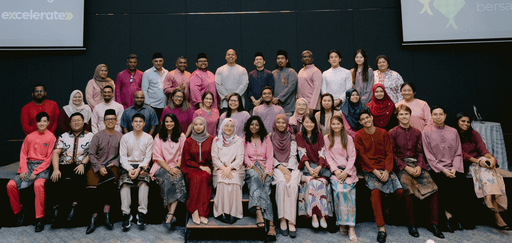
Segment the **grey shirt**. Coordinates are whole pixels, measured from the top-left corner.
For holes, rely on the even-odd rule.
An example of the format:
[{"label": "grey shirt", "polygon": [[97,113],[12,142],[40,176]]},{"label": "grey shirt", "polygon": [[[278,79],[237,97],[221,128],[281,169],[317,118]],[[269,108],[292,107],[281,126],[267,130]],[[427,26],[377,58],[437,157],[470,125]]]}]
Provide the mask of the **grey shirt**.
[{"label": "grey shirt", "polygon": [[280,101],[279,105],[283,108],[285,113],[289,116],[295,111],[296,95],[297,92],[298,78],[296,71],[294,69],[285,67],[281,70],[277,69],[272,72],[274,77],[274,83],[275,81],[274,89],[275,97]]},{"label": "grey shirt", "polygon": [[235,66],[231,67],[226,64],[221,67],[217,69],[215,74],[216,88],[221,100],[221,108],[225,108],[228,107],[228,103],[224,96],[234,93],[238,93],[242,98],[242,102],[245,103],[244,94],[246,90],[249,83],[248,78],[248,74],[245,68],[237,64]]}]

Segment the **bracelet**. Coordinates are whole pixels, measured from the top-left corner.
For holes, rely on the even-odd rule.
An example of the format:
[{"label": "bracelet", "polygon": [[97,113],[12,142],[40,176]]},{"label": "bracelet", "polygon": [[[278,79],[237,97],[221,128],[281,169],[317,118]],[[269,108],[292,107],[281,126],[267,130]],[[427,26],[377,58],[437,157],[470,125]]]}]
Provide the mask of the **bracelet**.
[{"label": "bracelet", "polygon": [[181,169],[180,166],[175,166],[175,168],[180,169]]},{"label": "bracelet", "polygon": [[81,163],[85,168],[87,165],[87,163],[81,162]]}]

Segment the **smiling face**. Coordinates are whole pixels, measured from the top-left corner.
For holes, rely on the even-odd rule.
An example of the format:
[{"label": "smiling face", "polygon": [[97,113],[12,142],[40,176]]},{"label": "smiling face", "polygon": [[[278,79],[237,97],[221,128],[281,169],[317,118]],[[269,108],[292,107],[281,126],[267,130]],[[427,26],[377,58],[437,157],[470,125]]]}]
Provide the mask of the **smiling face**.
[{"label": "smiling face", "polygon": [[36,122],[37,128],[38,126],[38,131],[42,133],[43,132],[44,132],[49,124],[49,121],[47,117],[45,116],[44,118],[43,116],[39,122]]},{"label": "smiling face", "polygon": [[81,132],[83,130],[84,124],[84,120],[81,116],[77,115],[76,115],[71,118],[70,123],[71,130],[74,132]]},{"label": "smiling face", "polygon": [[413,99],[414,97],[414,93],[412,89],[409,85],[405,85],[401,90],[401,93],[404,99],[408,101]]},{"label": "smiling face", "polygon": [[307,132],[311,132],[313,131],[315,127],[315,123],[308,118],[310,117],[305,117],[303,123],[303,125]]},{"label": "smiling face", "polygon": [[105,103],[109,103],[112,99],[113,98],[113,94],[114,94],[112,89],[110,88],[104,88],[102,92],[103,100],[104,98]]},{"label": "smiling face", "polygon": [[176,92],[173,96],[172,99],[174,103],[174,106],[178,107],[182,105],[184,98],[184,93],[180,91]]},{"label": "smiling face", "polygon": [[467,131],[470,128],[471,124],[469,117],[464,116],[462,117],[458,120],[458,124],[459,128],[463,131]]},{"label": "smiling face", "polygon": [[354,91],[353,93],[352,91],[352,94],[350,98],[350,100],[352,103],[356,103],[359,102],[360,98],[359,94],[358,93]]},{"label": "smiling face", "polygon": [[210,108],[213,103],[213,99],[212,95],[208,93],[205,97],[203,101],[204,106],[207,106],[205,107]]},{"label": "smiling face", "polygon": [[43,86],[38,86],[34,88],[32,95],[35,101],[42,102],[45,98],[47,94]]},{"label": "smiling face", "polygon": [[116,125],[117,121],[116,115],[106,115],[108,116],[104,117],[104,122],[106,129],[114,129]]},{"label": "smiling face", "polygon": [[366,128],[371,128],[373,125],[373,117],[367,114],[364,114],[360,116],[360,121],[359,119],[360,124],[364,126]]},{"label": "smiling face", "polygon": [[257,56],[256,58],[255,56],[254,65],[255,65],[257,69],[263,69],[264,67],[265,61],[262,56]]},{"label": "smiling face", "polygon": [[375,95],[374,93],[376,99],[379,100],[383,99],[385,95],[384,90],[383,91],[382,87],[378,87],[377,89],[376,87],[375,93]]},{"label": "smiling face", "polygon": [[73,105],[78,106],[82,105],[83,101],[83,98],[81,93],[77,92],[73,97],[72,101]]},{"label": "smiling face", "polygon": [[286,123],[284,119],[280,118],[281,119],[277,119],[276,123],[276,127],[277,131],[282,132],[284,132],[286,129],[287,128]]},{"label": "smiling face", "polygon": [[144,93],[142,91],[138,91],[134,93],[134,101],[135,105],[140,107],[144,105],[145,99]]},{"label": "smiling face", "polygon": [[159,70],[163,67],[164,61],[164,59],[162,58],[156,58],[152,60],[153,66],[158,70]]},{"label": "smiling face", "polygon": [[184,71],[185,71],[188,66],[187,60],[184,58],[179,58],[176,63],[176,65],[177,69],[183,72]]},{"label": "smiling face", "polygon": [[308,65],[309,65],[313,63],[313,57],[311,52],[304,52],[302,56],[302,62],[305,66]]},{"label": "smiling face", "polygon": [[235,95],[231,95],[233,96],[230,96],[228,104],[231,110],[233,111],[237,111],[237,110],[239,106],[239,101],[237,96]]},{"label": "smiling face", "polygon": [[257,120],[253,120],[250,125],[250,130],[252,134],[258,134],[259,130],[260,130],[260,126],[258,121]]},{"label": "smiling face", "polygon": [[389,66],[389,65],[386,59],[382,58],[381,57],[378,61],[377,65],[379,70],[382,72],[386,72],[388,70]]},{"label": "smiling face", "polygon": [[236,52],[232,49],[231,49],[226,52],[226,60],[228,64],[232,65],[236,63],[237,57]]},{"label": "smiling face", "polygon": [[332,119],[331,122],[331,130],[334,131],[335,134],[340,134],[342,130],[343,126],[343,125],[340,121],[336,119]]},{"label": "smiling face", "polygon": [[134,131],[142,131],[143,127],[145,126],[145,122],[144,119],[140,118],[141,117],[137,117],[132,121],[132,125],[134,129]]},{"label": "smiling face", "polygon": [[194,128],[193,126],[195,132],[199,134],[203,132],[205,130],[205,126],[202,120],[200,119],[195,119],[193,124]]},{"label": "smiling face", "polygon": [[444,126],[444,123],[446,119],[446,113],[444,113],[443,109],[439,108],[438,108],[432,111],[432,118],[434,125],[438,126],[439,127]]},{"label": "smiling face", "polygon": [[174,127],[175,127],[175,123],[172,119],[171,117],[166,117],[164,123],[166,130],[167,128],[168,134],[171,134]]},{"label": "smiling face", "polygon": [[411,114],[406,110],[403,109],[398,112],[397,117],[401,125],[406,126],[408,126],[410,122],[411,116]]},{"label": "smiling face", "polygon": [[273,97],[272,90],[268,89],[266,89],[262,91],[262,93],[261,97],[264,102],[268,104],[269,103],[272,101]]},{"label": "smiling face", "polygon": [[330,96],[324,96],[322,99],[321,103],[323,108],[326,110],[328,110],[332,109],[333,103],[333,101]]},{"label": "smiling face", "polygon": [[106,68],[105,66],[101,68],[99,72],[99,76],[104,79],[106,79],[108,75],[108,71],[107,66]]},{"label": "smiling face", "polygon": [[196,65],[199,69],[204,70],[206,70],[208,67],[208,62],[207,58],[199,58],[196,63]]},{"label": "smiling face", "polygon": [[361,53],[357,53],[357,55],[355,57],[355,63],[359,65],[363,65],[365,60],[364,59],[363,55]]},{"label": "smiling face", "polygon": [[231,137],[229,136],[233,135],[235,128],[235,124],[231,121],[230,121],[226,123],[223,129],[224,134],[228,137]]},{"label": "smiling face", "polygon": [[301,100],[301,101],[297,103],[297,111],[299,114],[300,115],[304,115],[308,110],[307,105],[305,101]]},{"label": "smiling face", "polygon": [[328,61],[331,65],[331,67],[335,68],[339,67],[340,61],[341,63],[341,58],[339,57],[337,53],[333,52],[329,54],[329,58]]}]

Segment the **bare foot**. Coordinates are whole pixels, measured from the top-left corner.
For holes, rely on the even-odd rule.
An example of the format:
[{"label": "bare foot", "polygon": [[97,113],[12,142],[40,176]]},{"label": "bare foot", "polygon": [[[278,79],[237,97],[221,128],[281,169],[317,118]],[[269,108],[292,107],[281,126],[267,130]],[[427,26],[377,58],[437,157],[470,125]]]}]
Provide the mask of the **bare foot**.
[{"label": "bare foot", "polygon": [[288,221],[288,225],[289,231],[293,231],[291,232],[296,231],[295,225],[293,223],[289,222]]},{"label": "bare foot", "polygon": [[497,226],[502,227],[507,225],[502,218],[499,213],[495,213],[495,221],[497,225]]},{"label": "bare foot", "polygon": [[275,226],[273,224],[271,220],[269,223],[270,226],[267,234],[268,235],[275,236],[276,234]]},{"label": "bare foot", "polygon": [[282,230],[286,230],[287,226],[287,223],[285,218],[281,218],[280,221],[280,229]]},{"label": "bare foot", "polygon": [[350,241],[353,242],[357,242],[358,240],[355,232],[355,228],[354,226],[350,226],[349,229],[348,233]]}]

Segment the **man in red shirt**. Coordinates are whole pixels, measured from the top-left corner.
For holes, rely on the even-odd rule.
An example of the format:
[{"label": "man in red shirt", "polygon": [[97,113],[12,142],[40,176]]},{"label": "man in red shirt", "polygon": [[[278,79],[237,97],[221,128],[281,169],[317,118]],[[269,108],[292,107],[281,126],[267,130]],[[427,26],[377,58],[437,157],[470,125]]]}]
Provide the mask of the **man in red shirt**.
[{"label": "man in red shirt", "polygon": [[47,94],[44,85],[39,84],[34,86],[32,96],[34,100],[26,105],[22,108],[21,117],[21,121],[25,136],[33,132],[38,130],[37,123],[35,118],[38,113],[42,112],[46,112],[49,116],[49,124],[47,130],[53,133],[55,132],[57,125],[57,121],[59,113],[59,109],[57,103],[53,101],[45,99]]}]

